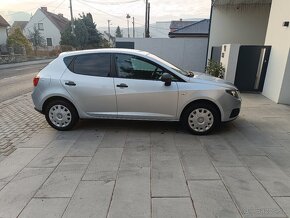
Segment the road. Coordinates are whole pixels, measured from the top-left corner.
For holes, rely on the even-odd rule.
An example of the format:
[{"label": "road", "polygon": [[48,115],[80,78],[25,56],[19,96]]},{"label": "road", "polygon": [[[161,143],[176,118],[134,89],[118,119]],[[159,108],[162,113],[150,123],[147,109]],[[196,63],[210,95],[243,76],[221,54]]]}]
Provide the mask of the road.
[{"label": "road", "polygon": [[1,69],[0,72],[0,102],[2,102],[20,95],[23,94],[30,92],[33,88],[32,81],[33,77],[44,67],[48,64],[47,63],[45,64],[40,64],[27,66],[17,67],[6,69]]}]

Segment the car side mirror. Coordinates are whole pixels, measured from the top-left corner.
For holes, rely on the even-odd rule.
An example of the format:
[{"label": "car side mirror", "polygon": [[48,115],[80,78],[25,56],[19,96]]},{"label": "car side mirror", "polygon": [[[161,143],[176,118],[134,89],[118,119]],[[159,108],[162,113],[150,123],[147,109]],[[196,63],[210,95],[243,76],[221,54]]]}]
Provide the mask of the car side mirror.
[{"label": "car side mirror", "polygon": [[163,73],[161,77],[161,82],[162,80],[165,84],[165,86],[170,86],[172,81],[172,76],[168,73]]}]

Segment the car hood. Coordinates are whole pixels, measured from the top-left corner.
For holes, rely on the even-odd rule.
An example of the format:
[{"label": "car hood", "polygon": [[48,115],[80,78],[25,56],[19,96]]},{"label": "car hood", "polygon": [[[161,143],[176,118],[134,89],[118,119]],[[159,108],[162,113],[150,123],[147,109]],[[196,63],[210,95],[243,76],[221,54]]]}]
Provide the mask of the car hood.
[{"label": "car hood", "polygon": [[218,78],[213,76],[208,75],[208,74],[197,72],[192,72],[194,73],[194,77],[189,78],[189,81],[187,82],[195,83],[199,83],[215,85],[220,86],[227,88],[230,88],[237,89],[232,83],[223,79]]}]

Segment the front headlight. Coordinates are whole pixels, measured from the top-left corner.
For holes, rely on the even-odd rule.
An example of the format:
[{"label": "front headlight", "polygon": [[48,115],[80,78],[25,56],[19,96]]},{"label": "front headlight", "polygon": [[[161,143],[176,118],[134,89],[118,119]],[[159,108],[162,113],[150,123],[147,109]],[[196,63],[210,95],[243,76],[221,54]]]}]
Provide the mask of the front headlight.
[{"label": "front headlight", "polygon": [[234,97],[239,99],[240,97],[239,91],[237,90],[225,90],[226,92]]}]

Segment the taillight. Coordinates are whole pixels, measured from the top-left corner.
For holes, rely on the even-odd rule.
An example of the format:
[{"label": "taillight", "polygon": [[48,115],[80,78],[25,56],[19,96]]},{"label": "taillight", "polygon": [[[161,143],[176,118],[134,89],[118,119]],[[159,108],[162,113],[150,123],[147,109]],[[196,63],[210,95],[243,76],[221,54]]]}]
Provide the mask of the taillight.
[{"label": "taillight", "polygon": [[33,84],[35,88],[38,84],[40,77],[38,75],[33,78]]}]

